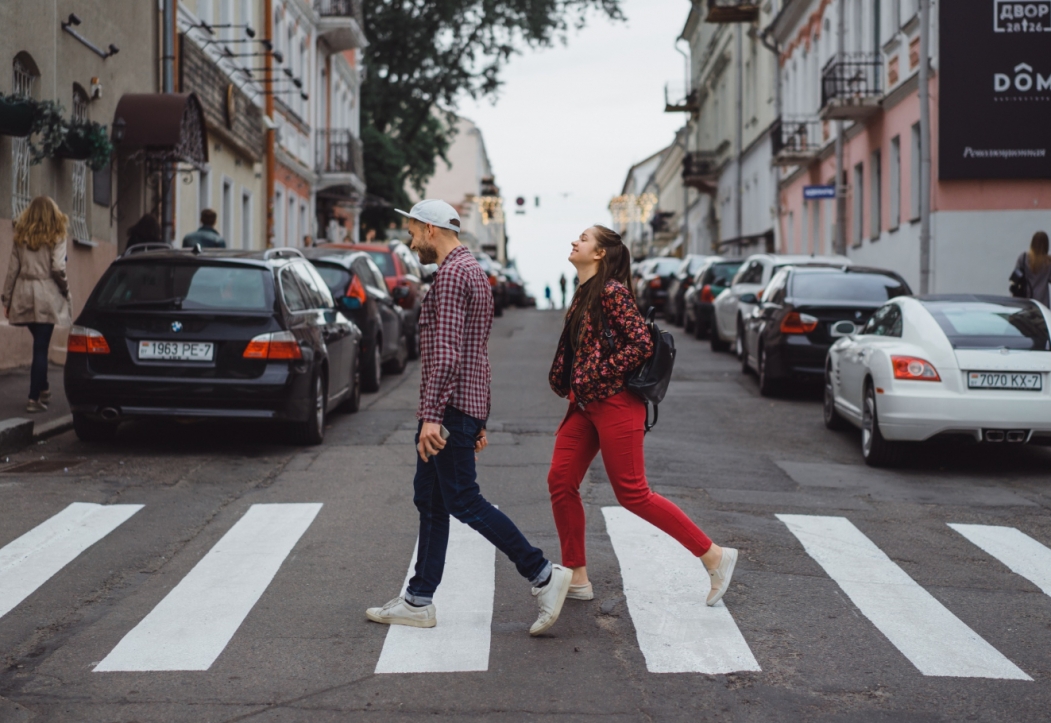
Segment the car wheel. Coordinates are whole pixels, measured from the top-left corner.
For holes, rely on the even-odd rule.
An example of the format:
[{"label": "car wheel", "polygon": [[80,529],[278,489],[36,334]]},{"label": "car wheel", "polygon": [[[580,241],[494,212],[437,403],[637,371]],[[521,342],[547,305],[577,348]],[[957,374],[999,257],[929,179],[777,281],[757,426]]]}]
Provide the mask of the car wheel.
[{"label": "car wheel", "polygon": [[503,306],[498,303],[494,303],[494,317],[502,317],[504,312]]},{"label": "car wheel", "polygon": [[683,316],[682,323],[685,334],[693,333],[695,328],[695,323],[689,314],[684,311]]},{"label": "car wheel", "polygon": [[359,371],[355,370],[350,394],[341,406],[342,410],[347,413],[355,413],[359,411],[361,398],[361,376]]},{"label": "car wheel", "polygon": [[90,418],[80,413],[73,413],[73,427],[76,435],[81,441],[97,443],[111,441],[114,437],[119,423],[102,421]]},{"label": "car wheel", "polygon": [[317,445],[322,443],[324,438],[325,411],[327,398],[326,384],[323,374],[318,373],[314,380],[311,407],[311,412],[307,421],[296,424],[295,435],[301,445]]},{"label": "car wheel", "polygon": [[744,344],[743,321],[738,317],[737,324],[737,331],[734,343],[734,352],[738,359],[744,358],[745,353]]},{"label": "car wheel", "polygon": [[884,439],[880,431],[879,425],[875,391],[871,384],[867,384],[865,392],[862,425],[862,454],[867,465],[874,467],[882,467],[891,466],[900,461],[901,453],[900,445]]},{"label": "car wheel", "polygon": [[396,355],[384,365],[383,370],[388,373],[398,375],[405,371],[408,355],[408,343],[404,333],[399,339],[398,349]]},{"label": "car wheel", "polygon": [[407,336],[408,360],[415,360],[419,359],[419,333],[418,327]]},{"label": "car wheel", "polygon": [[835,399],[830,367],[826,368],[824,380],[823,415],[824,423],[827,429],[835,431],[840,431],[848,428],[849,424],[838,412],[835,407]]},{"label": "car wheel", "polygon": [[380,340],[377,336],[366,349],[365,355],[363,355],[361,372],[362,386],[363,391],[368,392],[376,392],[380,389],[382,370],[382,364],[380,348]]},{"label": "car wheel", "polygon": [[728,343],[722,340],[717,327],[717,323],[713,320],[711,328],[709,332],[710,347],[713,352],[722,352],[728,350],[729,346]]},{"label": "car wheel", "polygon": [[775,396],[779,390],[778,385],[776,380],[770,378],[768,367],[768,361],[766,352],[764,346],[760,345],[758,355],[758,368],[757,372],[759,384],[759,391],[762,396],[767,397]]}]

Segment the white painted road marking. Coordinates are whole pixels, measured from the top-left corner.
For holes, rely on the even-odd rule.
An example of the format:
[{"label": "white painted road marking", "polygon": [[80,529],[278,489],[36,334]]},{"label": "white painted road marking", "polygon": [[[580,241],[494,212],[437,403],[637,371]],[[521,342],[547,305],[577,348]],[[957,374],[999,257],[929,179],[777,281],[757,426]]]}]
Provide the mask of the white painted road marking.
[{"label": "white painted road marking", "polygon": [[841,516],[776,515],[800,541],[807,552],[841,588],[859,609],[922,674],[930,676],[969,677],[1027,680],[1031,678],[971,629],[918,584],[848,520]]},{"label": "white painted road marking", "polygon": [[219,656],[279,570],[281,565],[322,507],[320,503],[302,504],[254,504],[245,514],[163,600],[95,667],[94,671],[176,671],[207,670]]},{"label": "white painted road marking", "polygon": [[1009,527],[950,523],[949,526],[980,548],[1003,563],[1013,572],[1029,580],[1046,594],[1051,596],[1051,550],[1031,537],[1014,528]]},{"label": "white painted road marking", "polygon": [[722,602],[711,608],[704,603],[710,590],[710,579],[702,562],[673,539],[636,515],[621,507],[603,507],[606,527],[620,565],[628,607],[649,672],[657,673],[696,672],[710,674],[723,674],[738,671],[759,671],[760,667],[729,611]]},{"label": "white painted road marking", "polygon": [[108,505],[74,502],[65,509],[0,549],[0,618],[5,615],[54,575],[88,548],[110,533],[144,506],[134,504]]},{"label": "white painted road marking", "polygon": [[[437,619],[437,627],[426,629],[395,625],[390,627],[375,669],[376,673],[414,673],[488,671],[495,586],[495,547],[477,532],[454,518],[450,518],[450,533],[443,579],[434,597]],[[414,572],[416,557],[415,551],[405,581],[406,587]]]}]

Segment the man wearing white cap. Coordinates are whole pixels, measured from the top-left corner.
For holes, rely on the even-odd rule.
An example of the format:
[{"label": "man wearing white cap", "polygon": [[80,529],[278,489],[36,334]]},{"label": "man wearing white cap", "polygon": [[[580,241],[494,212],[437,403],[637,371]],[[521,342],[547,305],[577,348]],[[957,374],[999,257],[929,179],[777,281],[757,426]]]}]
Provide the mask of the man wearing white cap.
[{"label": "man wearing white cap", "polygon": [[479,532],[513,561],[519,573],[530,581],[541,612],[529,631],[533,636],[543,633],[556,622],[567,594],[571,577],[570,570],[546,560],[541,550],[532,546],[511,520],[482,496],[476,480],[475,456],[487,446],[485,426],[490,410],[490,368],[487,349],[493,314],[493,298],[487,275],[459,240],[460,218],[455,209],[445,201],[429,199],[417,203],[409,212],[397,211],[408,218],[411,245],[423,263],[439,263],[432,285],[421,306],[419,328],[422,375],[418,410],[417,467],[414,482],[414,502],[421,515],[416,567],[403,596],[365,612],[373,622],[433,628],[437,623],[433,596],[442,579],[449,533],[450,514]]}]

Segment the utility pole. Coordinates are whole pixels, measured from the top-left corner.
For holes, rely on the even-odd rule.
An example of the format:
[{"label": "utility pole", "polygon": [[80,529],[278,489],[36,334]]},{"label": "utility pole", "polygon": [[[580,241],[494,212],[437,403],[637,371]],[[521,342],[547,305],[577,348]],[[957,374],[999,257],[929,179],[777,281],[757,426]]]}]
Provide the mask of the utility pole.
[{"label": "utility pole", "polygon": [[[164,0],[162,8],[163,17],[162,22],[162,47],[163,51],[162,60],[162,91],[167,94],[174,92],[174,26],[175,0]],[[167,243],[172,243],[174,235],[174,216],[172,184],[173,168],[171,163],[164,163],[161,170],[161,212],[162,240]]]},{"label": "utility pole", "polygon": [[[836,177],[834,183],[836,191],[836,236],[834,253],[846,255],[846,223],[847,201],[846,197],[847,185],[843,180],[844,172],[844,120],[836,120]],[[845,43],[845,0],[840,0],[837,4],[837,63],[844,63]]]},{"label": "utility pole", "polygon": [[919,0],[920,20],[920,53],[919,86],[920,120],[920,153],[921,157],[920,178],[920,294],[930,293],[930,250],[931,245],[930,222],[931,200],[931,144],[929,94],[929,62],[930,0]]},{"label": "utility pole", "polygon": [[735,136],[736,175],[735,212],[736,232],[738,252],[740,252],[743,234],[743,170],[742,165],[743,143],[743,31],[741,23],[735,23],[736,86],[736,131]]}]

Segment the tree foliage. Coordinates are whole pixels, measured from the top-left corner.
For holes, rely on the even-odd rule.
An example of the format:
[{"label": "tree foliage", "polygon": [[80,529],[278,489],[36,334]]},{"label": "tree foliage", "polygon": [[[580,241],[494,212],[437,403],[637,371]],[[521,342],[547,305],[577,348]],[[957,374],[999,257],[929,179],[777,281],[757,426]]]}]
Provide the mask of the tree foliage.
[{"label": "tree foliage", "polygon": [[[539,48],[566,41],[568,30],[583,27],[590,13],[596,12],[616,20],[623,19],[619,0],[366,0],[364,7],[365,32],[369,42],[365,59],[366,78],[362,87],[361,122],[369,195],[394,206],[407,203],[406,183],[421,193],[428,179],[435,173],[437,160],[444,159],[455,133],[455,112],[459,98],[495,98],[501,82],[499,73],[511,57],[523,48]],[[398,217],[383,203],[367,204],[363,221],[367,227],[382,229]]]}]

